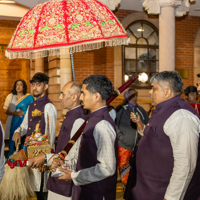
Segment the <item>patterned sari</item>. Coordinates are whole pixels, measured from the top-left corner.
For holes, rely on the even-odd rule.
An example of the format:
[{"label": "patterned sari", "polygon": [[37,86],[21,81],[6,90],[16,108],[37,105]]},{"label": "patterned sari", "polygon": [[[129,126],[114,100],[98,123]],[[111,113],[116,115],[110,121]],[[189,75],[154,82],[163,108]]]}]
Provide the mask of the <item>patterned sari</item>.
[{"label": "patterned sari", "polygon": [[130,169],[130,165],[129,160],[133,152],[133,151],[128,150],[119,146],[118,147],[118,167],[120,175],[121,181],[124,187],[124,190],[127,183]]},{"label": "patterned sari", "polygon": [[[29,94],[27,94],[23,96],[18,100],[16,101],[15,110],[22,110],[24,113],[24,115],[20,117],[12,117],[11,121],[10,130],[8,127],[9,133],[10,131],[9,138],[9,152],[8,157],[14,153],[16,149],[15,147],[15,143],[12,139],[14,132],[21,124],[23,120],[29,105],[34,101],[33,96]],[[6,102],[5,101],[4,108],[4,109],[8,109],[8,107],[12,106],[14,106],[9,104],[13,104],[12,99],[17,97],[15,96],[17,95],[11,95],[11,101],[10,101],[8,106]],[[23,148],[24,138],[22,138],[21,141],[21,148]]]}]

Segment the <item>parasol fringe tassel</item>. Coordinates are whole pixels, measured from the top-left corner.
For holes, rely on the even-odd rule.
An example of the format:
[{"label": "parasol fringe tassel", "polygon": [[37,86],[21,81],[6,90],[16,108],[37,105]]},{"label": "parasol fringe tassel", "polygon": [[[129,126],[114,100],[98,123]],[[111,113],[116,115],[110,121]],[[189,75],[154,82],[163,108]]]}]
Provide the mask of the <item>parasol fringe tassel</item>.
[{"label": "parasol fringe tassel", "polygon": [[7,57],[10,59],[22,58],[25,59],[36,59],[45,57],[50,56],[69,55],[69,48],[70,48],[72,53],[86,51],[94,50],[95,49],[99,49],[103,47],[105,41],[105,47],[109,46],[110,47],[120,45],[128,45],[129,41],[129,39],[125,37],[126,38],[116,38],[104,41],[98,41],[94,43],[89,43],[89,42],[77,45],[67,46],[67,49],[66,46],[56,47],[54,50],[53,48],[49,49],[40,49],[33,52],[29,51],[30,52],[24,51],[12,51],[6,50],[5,55]]},{"label": "parasol fringe tassel", "polygon": [[0,185],[0,199],[3,200],[26,200],[29,198],[34,197],[36,196],[33,190],[32,191],[32,186],[29,178],[28,169],[27,167],[16,167],[12,169],[6,163],[5,168],[5,173],[3,177],[2,181]]}]

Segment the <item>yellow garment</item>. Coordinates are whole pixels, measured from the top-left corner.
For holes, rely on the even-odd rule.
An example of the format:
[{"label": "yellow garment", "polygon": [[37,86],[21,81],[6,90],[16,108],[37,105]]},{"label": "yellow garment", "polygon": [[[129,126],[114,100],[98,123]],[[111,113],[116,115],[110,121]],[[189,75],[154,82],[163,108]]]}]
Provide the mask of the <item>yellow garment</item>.
[{"label": "yellow garment", "polygon": [[[9,105],[11,101],[12,93],[10,93],[6,98],[4,104],[3,109],[6,109],[6,111],[9,107]],[[22,97],[17,100],[16,105],[19,103],[25,98],[29,95],[30,95],[28,92],[27,94],[22,96]]]}]

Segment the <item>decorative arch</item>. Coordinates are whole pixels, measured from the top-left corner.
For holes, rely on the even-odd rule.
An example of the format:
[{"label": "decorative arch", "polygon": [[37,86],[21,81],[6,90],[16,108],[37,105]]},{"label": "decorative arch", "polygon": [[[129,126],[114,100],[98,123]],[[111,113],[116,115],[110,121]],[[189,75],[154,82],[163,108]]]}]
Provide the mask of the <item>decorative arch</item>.
[{"label": "decorative arch", "polygon": [[[133,12],[125,17],[121,22],[124,28],[126,29],[128,26],[130,24],[135,21],[143,20],[147,21],[151,23],[159,29],[159,22],[158,18],[154,16],[150,16],[143,12]],[[117,46],[115,47],[114,48],[114,87],[117,88],[121,86],[122,84],[122,75],[121,77],[122,71],[122,48],[121,46]]]},{"label": "decorative arch", "polygon": [[[159,21],[157,17],[148,15],[146,13],[142,12],[133,12],[125,17],[121,22],[124,28],[126,29],[128,26],[130,24],[135,21],[144,20],[149,22],[156,26],[159,31]],[[114,85],[115,89],[116,89],[121,86],[123,81],[122,80],[122,48],[121,46],[118,46],[114,47]],[[140,89],[139,91],[138,89],[139,95],[139,97],[142,99],[149,100],[150,102],[151,98],[150,100],[149,90],[147,89]],[[148,111],[149,109],[149,105],[150,104],[146,103],[139,102],[139,103],[144,109]]]}]

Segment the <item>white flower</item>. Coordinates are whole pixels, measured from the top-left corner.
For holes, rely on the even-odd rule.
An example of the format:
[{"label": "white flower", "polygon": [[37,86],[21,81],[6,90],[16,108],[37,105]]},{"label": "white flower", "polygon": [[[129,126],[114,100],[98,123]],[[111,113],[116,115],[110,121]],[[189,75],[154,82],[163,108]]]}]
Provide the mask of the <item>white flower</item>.
[{"label": "white flower", "polygon": [[76,18],[78,21],[82,21],[83,17],[82,15],[77,15]]},{"label": "white flower", "polygon": [[54,24],[56,20],[53,18],[52,17],[49,21],[50,24]]}]

